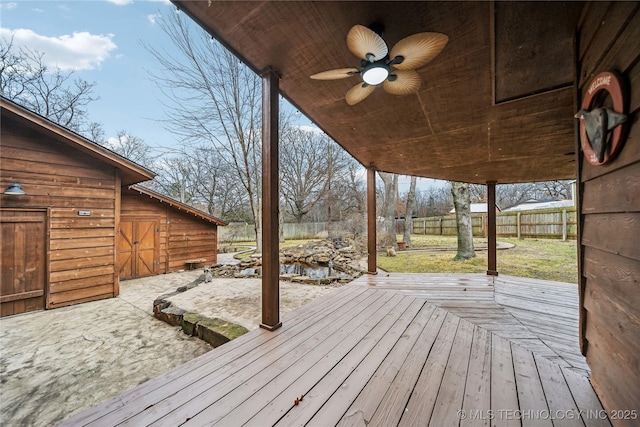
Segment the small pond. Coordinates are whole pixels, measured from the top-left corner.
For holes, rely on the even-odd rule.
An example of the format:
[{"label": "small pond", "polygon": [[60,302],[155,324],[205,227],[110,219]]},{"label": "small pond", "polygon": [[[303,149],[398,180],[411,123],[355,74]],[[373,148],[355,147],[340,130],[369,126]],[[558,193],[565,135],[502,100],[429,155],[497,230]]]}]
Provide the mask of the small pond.
[{"label": "small pond", "polygon": [[351,276],[335,269],[330,266],[314,266],[303,263],[291,263],[289,264],[280,264],[280,274],[294,274],[300,276],[306,276],[313,279],[323,279],[329,277],[351,278]]}]

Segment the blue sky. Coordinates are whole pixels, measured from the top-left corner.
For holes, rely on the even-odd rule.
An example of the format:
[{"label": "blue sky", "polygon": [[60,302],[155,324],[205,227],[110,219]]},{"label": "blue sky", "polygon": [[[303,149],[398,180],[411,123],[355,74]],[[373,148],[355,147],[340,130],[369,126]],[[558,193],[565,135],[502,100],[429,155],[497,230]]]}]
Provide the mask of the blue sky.
[{"label": "blue sky", "polygon": [[166,38],[155,22],[160,11],[176,10],[168,1],[130,1],[124,0],[102,1],[14,1],[0,0],[0,34],[5,37],[13,33],[15,46],[26,46],[44,53],[45,64],[66,70],[75,69],[76,76],[91,82],[96,81],[95,93],[101,98],[89,105],[90,120],[102,122],[107,137],[114,137],[121,128],[143,139],[151,146],[170,146],[174,138],[156,122],[164,116],[164,108],[159,101],[161,95],[145,70],[154,66],[154,60],[142,45],[142,41],[155,46],[168,45]]},{"label": "blue sky", "polygon": [[[47,65],[67,70],[75,70],[76,76],[91,82],[96,81],[95,94],[101,98],[89,105],[90,120],[102,122],[107,138],[114,138],[119,130],[123,129],[140,138],[153,147],[175,147],[175,137],[163,128],[159,122],[165,115],[165,108],[161,102],[161,94],[145,70],[155,67],[155,60],[142,44],[171,49],[171,44],[156,23],[160,13],[175,13],[176,8],[167,0],[88,0],[46,1],[0,0],[0,36],[7,38],[13,34],[15,47],[26,46],[44,53],[44,60]],[[302,116],[298,124],[307,126],[312,123]],[[402,179],[401,192],[408,188],[408,180]]]}]

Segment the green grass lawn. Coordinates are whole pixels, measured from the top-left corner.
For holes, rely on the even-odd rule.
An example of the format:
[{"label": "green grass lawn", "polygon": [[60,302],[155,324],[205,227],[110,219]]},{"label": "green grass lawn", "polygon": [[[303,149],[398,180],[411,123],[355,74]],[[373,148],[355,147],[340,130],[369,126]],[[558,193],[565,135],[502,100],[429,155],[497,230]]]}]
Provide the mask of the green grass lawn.
[{"label": "green grass lawn", "polygon": [[[497,251],[497,268],[499,273],[516,276],[573,283],[577,283],[577,262],[576,241],[568,241],[533,239],[522,240],[501,238],[499,241],[515,244],[515,248]],[[487,251],[476,251],[477,257],[468,261],[454,262],[456,243],[456,236],[412,236],[412,242],[413,248],[450,248],[455,250],[449,251],[399,251],[396,257],[388,257],[380,253],[376,261],[379,267],[390,272],[420,273],[424,272],[471,273],[482,273],[487,271]],[[486,239],[474,239],[474,245],[478,247],[486,246]]]}]

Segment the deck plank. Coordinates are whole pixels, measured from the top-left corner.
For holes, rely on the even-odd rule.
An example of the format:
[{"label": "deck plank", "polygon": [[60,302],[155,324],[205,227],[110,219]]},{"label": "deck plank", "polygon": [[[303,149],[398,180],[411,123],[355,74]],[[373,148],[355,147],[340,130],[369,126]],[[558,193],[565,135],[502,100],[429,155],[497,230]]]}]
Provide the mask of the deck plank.
[{"label": "deck plank", "polygon": [[473,324],[461,318],[454,340],[451,351],[440,387],[438,391],[433,411],[429,425],[434,427],[445,426],[450,426],[457,427],[460,422],[460,418],[459,412],[462,408],[467,377],[474,331],[475,328]]},{"label": "deck plank", "polygon": [[[304,407],[300,406],[301,412],[295,408],[286,415],[277,425],[318,425],[323,426],[328,424],[335,425],[339,420],[346,409],[343,403],[353,401],[355,397],[362,389],[375,370],[404,333],[424,303],[420,300],[420,304],[413,305],[411,310],[403,314],[382,337],[373,336],[370,342],[361,341],[356,348],[340,361],[333,370],[320,381],[309,391],[310,401],[304,401]],[[315,411],[316,421],[309,423]],[[327,400],[327,396],[335,397]]]},{"label": "deck plank", "polygon": [[[218,420],[212,416],[205,416],[206,422],[216,422],[220,425],[251,425],[255,423],[263,425],[268,421],[272,425],[293,408],[295,399],[304,396],[308,398],[302,402],[310,401],[309,389],[338,364],[340,360],[355,349],[362,341],[369,342],[388,330],[401,315],[412,317],[411,312],[406,311],[413,302],[409,299],[401,297],[401,301],[391,302],[380,310],[379,316],[373,316],[353,332],[338,336],[341,341],[327,340],[317,347],[303,359],[284,370],[253,395],[250,390],[246,393],[251,398],[238,405],[224,417]],[[256,387],[256,381],[251,378],[252,387]],[[205,410],[201,415],[207,415]]]},{"label": "deck plank", "polygon": [[460,422],[460,427],[466,427],[489,426],[489,412],[491,408],[490,396],[491,380],[491,343],[492,335],[485,329],[477,327],[474,331],[466,383],[462,408],[464,416]]},{"label": "deck plank", "polygon": [[581,414],[581,418],[587,427],[610,427],[611,424],[603,409],[601,404],[587,377],[577,373],[569,369],[562,369],[562,373],[567,384],[570,390],[574,400]]},{"label": "deck plank", "polygon": [[512,349],[514,368],[520,409],[522,425],[523,427],[536,426],[552,426],[551,420],[543,415],[549,413],[549,409],[535,362],[533,354],[527,350],[512,343]]},{"label": "deck plank", "polygon": [[538,357],[534,356],[535,361],[549,410],[549,414],[552,420],[554,427],[583,427],[584,425],[579,414],[579,411],[559,366],[542,357]]},{"label": "deck plank", "polygon": [[514,418],[505,416],[506,413],[518,410],[519,406],[511,346],[509,341],[497,335],[492,335],[492,342],[491,365],[491,410],[495,417],[493,421],[493,425],[500,427],[504,426],[509,427],[520,426],[520,422]]},{"label": "deck plank", "polygon": [[[420,352],[428,352],[446,316],[446,312],[430,304],[426,304],[405,334],[400,338],[399,342],[388,355],[369,382],[365,385],[358,396],[350,405],[338,425],[344,427],[354,425],[368,425],[376,410],[386,396],[393,397],[394,393],[389,391],[396,378],[403,372],[405,376],[410,372],[407,367],[414,364],[409,358],[422,359]],[[425,353],[423,361],[427,357]]]},{"label": "deck plank", "polygon": [[[200,418],[208,423],[217,423],[224,426],[229,425],[250,424],[257,422],[263,425],[267,422],[272,425],[293,408],[295,399],[304,396],[308,399],[302,401],[306,405],[315,398],[310,389],[325,375],[330,375],[347,355],[359,355],[358,351],[362,349],[363,344],[372,345],[391,328],[398,319],[404,315],[411,319],[415,313],[406,313],[413,300],[399,296],[400,300],[391,300],[356,329],[351,332],[339,333],[316,347],[302,359],[288,367],[275,377],[266,371],[264,376],[274,378],[259,389],[263,382],[259,375],[251,378],[251,383],[244,394],[251,396],[219,420],[212,411],[206,410],[193,419],[196,425]],[[224,412],[225,402],[221,401],[216,406],[216,412]]]},{"label": "deck plank", "polygon": [[393,336],[393,331],[385,336],[386,342],[380,342],[376,347],[344,382],[349,387],[339,387],[310,421],[307,426],[337,425],[355,400],[354,393],[369,399],[373,397],[362,393],[365,387],[371,382],[377,380],[380,371],[385,372],[385,364],[402,354],[406,357],[406,353],[415,342],[424,327],[435,311],[435,306],[426,303],[422,300],[414,300],[414,304],[418,305],[419,310],[414,316],[412,320],[401,333]]},{"label": "deck plank", "polygon": [[401,415],[399,426],[414,426],[420,424],[424,425],[429,423],[432,415],[437,396],[451,351],[460,321],[458,317],[452,315],[448,315],[436,340],[428,356],[417,382],[404,411]]},{"label": "deck plank", "polygon": [[458,318],[443,312],[442,318],[432,318],[417,342],[422,344],[409,354],[400,371],[387,391],[384,397],[369,420],[370,424],[382,426],[397,425],[403,414],[416,383],[432,350],[437,344],[439,348],[445,347],[444,339],[437,340],[442,333],[453,335],[457,326]]}]

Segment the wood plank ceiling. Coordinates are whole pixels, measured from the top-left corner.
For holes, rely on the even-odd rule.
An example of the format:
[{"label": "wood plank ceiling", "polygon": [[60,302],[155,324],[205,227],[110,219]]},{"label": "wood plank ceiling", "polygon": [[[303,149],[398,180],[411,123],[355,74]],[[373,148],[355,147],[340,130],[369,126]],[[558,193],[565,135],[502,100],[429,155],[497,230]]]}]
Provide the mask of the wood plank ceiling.
[{"label": "wood plank ceiling", "polygon": [[[373,165],[377,170],[442,179],[481,183],[492,181],[506,183],[575,178],[574,99],[573,36],[582,8],[582,3],[414,2],[173,1],[179,7],[257,72],[273,67],[281,76],[281,93],[365,166]],[[355,106],[347,106],[344,94],[359,81],[359,76],[333,81],[310,80],[309,75],[329,69],[358,66],[359,60],[350,53],[344,41],[347,33],[354,24],[368,25],[380,21],[385,27],[384,39],[390,47],[405,36],[424,31],[440,32],[449,35],[449,43],[438,57],[419,70],[423,85],[416,94],[395,97],[377,88],[371,96]]]}]

